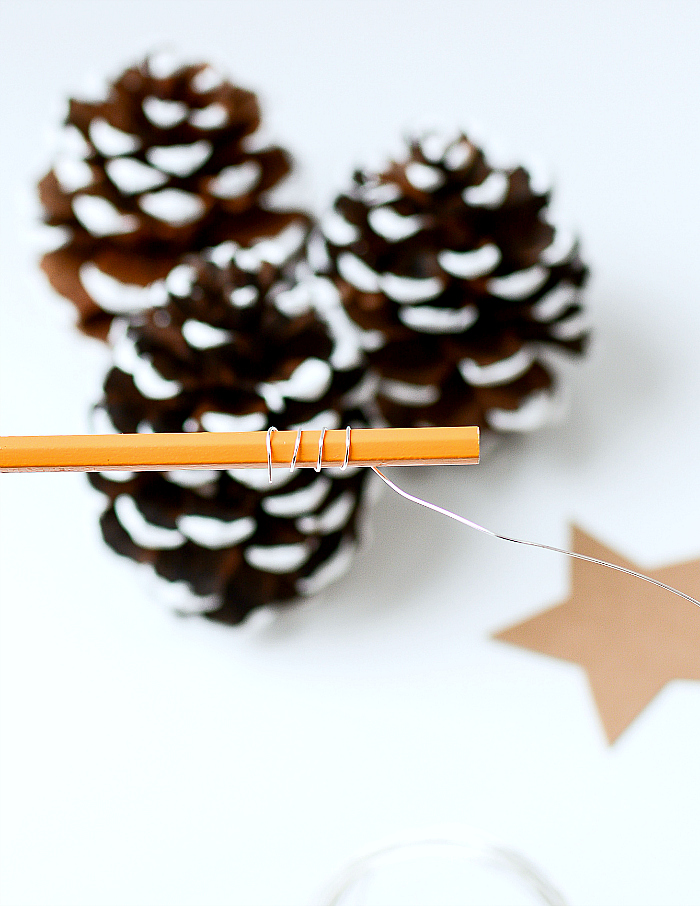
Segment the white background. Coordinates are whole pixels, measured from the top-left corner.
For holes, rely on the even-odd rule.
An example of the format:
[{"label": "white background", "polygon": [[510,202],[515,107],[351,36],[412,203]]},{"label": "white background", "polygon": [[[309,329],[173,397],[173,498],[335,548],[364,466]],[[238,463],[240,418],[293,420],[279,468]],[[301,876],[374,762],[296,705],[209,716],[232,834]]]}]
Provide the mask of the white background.
[{"label": "white background", "polygon": [[[700,683],[671,682],[612,748],[608,748],[581,668],[490,641],[490,633],[565,598],[570,564],[562,557],[492,541],[386,493],[374,516],[374,537],[349,574],[318,603],[285,613],[273,625],[233,629],[172,617],[146,592],[131,564],[110,555],[95,528],[100,502],[81,475],[1,475],[2,885],[3,906],[283,906],[309,903],[318,887],[354,852],[395,833],[451,821],[487,831],[535,861],[575,905],[697,904],[700,900],[700,780]],[[547,159],[556,174],[558,215],[580,232],[593,273],[587,299],[597,338],[586,364],[571,377],[571,412],[564,423],[500,446],[478,466],[400,474],[403,485],[501,532],[566,546],[571,519],[647,569],[700,556],[700,282],[698,278],[700,6],[693,2],[395,2],[108,0],[1,0],[2,351],[2,434],[82,432],[107,364],[105,350],[71,330],[72,310],[38,277],[30,240],[32,186],[50,160],[49,135],[61,117],[61,102],[91,74],[114,74],[166,40],[191,60],[212,59],[241,84],[260,92],[270,130],[302,164],[300,191],[320,211],[358,165],[384,159],[411,128],[475,124],[516,157]]]}]

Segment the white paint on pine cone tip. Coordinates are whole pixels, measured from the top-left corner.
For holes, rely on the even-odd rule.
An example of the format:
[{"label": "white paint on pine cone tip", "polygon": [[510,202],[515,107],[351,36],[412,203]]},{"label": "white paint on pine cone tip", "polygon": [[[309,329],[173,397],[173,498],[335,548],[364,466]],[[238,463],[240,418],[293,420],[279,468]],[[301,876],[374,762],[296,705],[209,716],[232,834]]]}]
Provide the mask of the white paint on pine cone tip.
[{"label": "white paint on pine cone tip", "polygon": [[358,334],[358,339],[362,350],[369,352],[377,351],[383,347],[387,341],[385,334],[379,330],[361,330]]},{"label": "white paint on pine cone tip", "polygon": [[499,170],[494,170],[480,184],[466,188],[462,193],[462,198],[467,205],[475,207],[495,208],[502,204],[506,198],[509,190],[509,180],[507,174]]},{"label": "white paint on pine cone tip", "polygon": [[323,475],[318,475],[312,483],[307,486],[295,491],[280,495],[270,495],[263,498],[261,502],[262,509],[271,516],[291,518],[304,515],[315,510],[321,505],[328,495],[332,486],[330,479]]},{"label": "white paint on pine cone tip", "polygon": [[356,190],[358,195],[365,204],[372,206],[386,204],[390,203],[399,199],[402,195],[400,187],[394,183],[381,183],[372,181],[368,181],[359,185]]},{"label": "white paint on pine cone tip", "polygon": [[229,521],[207,516],[195,515],[184,515],[177,518],[178,529],[189,539],[203,547],[210,549],[220,549],[238,544],[252,536],[256,529],[256,521],[251,517],[244,517]]},{"label": "white paint on pine cone tip", "polygon": [[526,171],[528,175],[528,180],[531,191],[536,195],[544,195],[551,191],[553,186],[553,178],[551,170],[543,160],[532,159],[526,162],[523,167]]},{"label": "white paint on pine cone tip", "polygon": [[72,198],[71,205],[75,217],[88,232],[97,237],[128,234],[137,230],[139,226],[139,219],[133,215],[122,213],[106,199],[100,196],[80,194]]},{"label": "white paint on pine cone tip", "polygon": [[299,251],[304,241],[306,233],[304,227],[297,223],[291,223],[273,238],[261,240],[249,248],[238,248],[235,256],[236,264],[242,269],[252,273],[258,270],[263,262],[268,262],[276,266],[280,266],[286,262]]},{"label": "white paint on pine cone tip", "polygon": [[176,396],[183,390],[181,382],[168,380],[161,375],[155,368],[152,362],[139,354],[132,339],[125,333],[121,339],[115,343],[113,356],[116,367],[132,376],[135,385],[144,397],[157,400],[170,399]]},{"label": "white paint on pine cone tip", "polygon": [[54,164],[53,171],[62,190],[67,193],[71,193],[89,186],[93,181],[93,176],[92,169],[86,161],[71,157],[65,156],[57,159]]},{"label": "white paint on pine cone tip", "polygon": [[401,241],[419,232],[424,226],[424,218],[418,215],[401,215],[391,207],[385,206],[379,206],[372,209],[368,215],[368,222],[374,232],[391,242]]},{"label": "white paint on pine cone tip", "polygon": [[141,147],[141,141],[137,136],[130,134],[116,128],[102,118],[94,118],[90,124],[88,132],[91,141],[95,148],[105,157],[114,157],[134,152]]},{"label": "white paint on pine cone tip", "polygon": [[244,486],[260,492],[271,490],[275,490],[285,485],[291,481],[294,475],[290,473],[288,468],[273,468],[272,473],[272,480],[270,483],[266,469],[235,469],[227,470],[228,475],[238,483]]},{"label": "white paint on pine cone tip", "polygon": [[208,140],[202,139],[190,144],[162,146],[153,146],[146,151],[146,158],[153,166],[171,175],[182,177],[187,177],[199,170],[212,154],[213,146]]},{"label": "white paint on pine cone tip", "polygon": [[274,305],[280,312],[288,317],[296,317],[305,313],[311,308],[311,293],[309,287],[300,282],[300,284],[276,293],[273,298]]},{"label": "white paint on pine cone tip", "polygon": [[476,150],[468,140],[461,138],[450,147],[445,153],[443,160],[444,165],[449,169],[453,171],[461,170],[469,166],[475,156]]},{"label": "white paint on pine cone tip", "polygon": [[487,291],[496,297],[509,300],[523,300],[534,294],[545,284],[549,277],[549,269],[540,265],[535,265],[529,268],[500,277],[493,277],[487,283]]},{"label": "white paint on pine cone tip", "polygon": [[450,135],[435,132],[431,132],[421,138],[420,143],[421,150],[426,159],[435,163],[439,163],[443,161],[444,156],[455,141],[454,134]]},{"label": "white paint on pine cone tip", "polygon": [[219,103],[213,103],[205,107],[193,110],[188,119],[189,123],[195,127],[204,130],[214,129],[223,127],[228,121],[229,116],[226,107]]},{"label": "white paint on pine cone tip", "polygon": [[497,408],[490,409],[486,413],[486,419],[490,426],[496,430],[508,432],[525,432],[538,429],[544,425],[550,420],[554,407],[554,400],[552,394],[547,391],[540,391],[527,397],[518,409],[512,410]]},{"label": "white paint on pine cone tip", "polygon": [[312,573],[308,576],[298,579],[295,588],[301,595],[308,596],[317,594],[346,574],[350,568],[355,552],[355,545],[350,541],[345,539],[334,553]]},{"label": "white paint on pine cone tip", "polygon": [[570,283],[564,282],[551,290],[534,304],[531,310],[531,315],[535,320],[545,323],[553,320],[559,316],[570,306],[578,301],[578,289]]},{"label": "white paint on pine cone tip", "polygon": [[572,231],[560,228],[556,228],[553,240],[541,253],[540,259],[543,264],[550,266],[554,266],[562,264],[573,255],[576,247],[576,237]]},{"label": "white paint on pine cone tip", "polygon": [[345,527],[352,515],[356,501],[356,496],[354,492],[346,490],[320,513],[303,516],[296,521],[296,526],[303,534],[315,534],[328,535]]},{"label": "white paint on pine cone tip", "polygon": [[238,432],[261,431],[267,429],[267,417],[261,412],[256,412],[239,415],[214,411],[205,411],[200,416],[200,422],[205,431],[217,433],[226,432]]},{"label": "white paint on pine cone tip", "polygon": [[444,288],[443,281],[437,277],[423,278],[414,278],[401,276],[391,273],[385,273],[380,276],[379,280],[380,286],[384,293],[392,299],[400,303],[409,304],[428,301],[440,295]]},{"label": "white paint on pine cone tip", "polygon": [[112,470],[101,472],[98,474],[105,480],[117,483],[125,483],[136,477],[136,473],[131,471],[119,470]]},{"label": "white paint on pine cone tip", "polygon": [[150,434],[155,433],[154,427],[149,421],[144,419],[137,424],[137,433],[144,434]]},{"label": "white paint on pine cone tip", "polygon": [[218,609],[221,603],[218,595],[197,595],[185,581],[171,581],[157,574],[150,564],[142,564],[142,576],[147,589],[154,598],[164,605],[171,608],[182,614],[196,615]]},{"label": "white paint on pine cone tip", "polygon": [[223,169],[213,178],[208,182],[208,191],[218,199],[237,198],[245,195],[251,191],[258,185],[262,171],[259,161],[249,160],[240,164],[229,166]]},{"label": "white paint on pine cone tip", "polygon": [[247,308],[255,303],[259,296],[259,292],[255,286],[244,286],[232,290],[229,294],[229,299],[232,305],[236,308],[242,309]]},{"label": "white paint on pine cone tip", "polygon": [[244,559],[254,568],[265,572],[277,574],[283,574],[295,571],[308,560],[312,552],[312,547],[307,543],[284,544],[266,546],[260,545],[251,545],[243,550]]},{"label": "white paint on pine cone tip", "polygon": [[241,146],[244,151],[248,153],[255,153],[268,148],[273,144],[273,136],[266,125],[260,125],[254,132],[242,138],[241,142]]},{"label": "white paint on pine cone tip", "polygon": [[424,192],[433,192],[442,186],[445,181],[445,176],[439,169],[416,161],[412,161],[405,166],[405,176],[409,183],[417,189]]},{"label": "white paint on pine cone tip", "polygon": [[114,508],[115,514],[120,524],[134,543],[141,548],[153,550],[174,549],[181,547],[185,542],[185,537],[176,529],[171,529],[155,525],[146,520],[138,508],[133,498],[126,494],[121,494],[114,500]]},{"label": "white paint on pine cone tip", "polygon": [[284,399],[288,398],[302,401],[314,401],[320,399],[326,392],[330,386],[332,379],[332,370],[328,362],[314,357],[310,357],[300,364],[293,372],[287,380],[261,383],[255,388],[265,400],[268,407],[277,412],[284,410]]},{"label": "white paint on pine cone tip", "polygon": [[192,489],[198,489],[203,488],[215,482],[219,474],[216,470],[198,469],[185,469],[181,470],[170,470],[163,473],[164,480],[182,487]]},{"label": "white paint on pine cone tip", "polygon": [[440,308],[428,306],[403,307],[399,309],[398,314],[399,320],[407,326],[419,332],[433,334],[462,333],[470,327],[478,320],[479,314],[477,307],[473,305],[466,305],[460,309]]},{"label": "white paint on pine cone tip", "polygon": [[314,232],[309,239],[307,249],[307,256],[310,267],[315,272],[323,272],[327,270],[331,264],[326,243],[320,232]]},{"label": "white paint on pine cone tip", "polygon": [[209,248],[204,251],[204,256],[218,267],[223,268],[227,267],[233,260],[238,245],[234,242],[229,240]]},{"label": "white paint on pine cone tip", "polygon": [[134,158],[126,156],[112,159],[106,163],[105,169],[111,181],[119,191],[127,195],[132,195],[160,187],[168,181],[168,177],[162,172]]},{"label": "white paint on pine cone tip", "polygon": [[115,314],[125,314],[163,305],[167,302],[167,293],[163,281],[157,281],[144,287],[133,284],[125,284],[102,271],[93,262],[86,262],[79,267],[79,280],[94,302],[98,304],[104,311]]},{"label": "white paint on pine cone tip", "polygon": [[453,276],[463,279],[475,279],[489,273],[500,263],[501,253],[496,245],[490,243],[473,250],[462,251],[444,250],[438,253],[437,260],[442,269]]},{"label": "white paint on pine cone tip", "polygon": [[193,76],[190,83],[194,91],[202,94],[210,92],[220,86],[224,83],[224,78],[222,74],[209,65],[207,65]]},{"label": "white paint on pine cone tip", "polygon": [[216,348],[223,346],[231,342],[233,335],[230,331],[217,328],[204,322],[193,319],[187,319],[182,326],[182,334],[188,344],[192,347],[199,350],[204,350]]},{"label": "white paint on pine cone tip", "polygon": [[436,385],[421,385],[390,379],[384,379],[380,381],[379,394],[394,402],[407,406],[419,407],[434,404],[440,399],[441,393],[440,388]]},{"label": "white paint on pine cone tip", "polygon": [[92,150],[83,135],[77,127],[73,125],[68,125],[59,131],[57,138],[57,149],[58,153],[75,158],[84,159],[91,155]]},{"label": "white paint on pine cone tip", "polygon": [[29,233],[31,249],[38,256],[54,251],[68,244],[72,239],[73,233],[68,227],[62,226],[51,226],[41,223],[37,223],[31,227]]},{"label": "white paint on pine cone tip", "polygon": [[111,87],[107,81],[103,76],[93,73],[89,73],[80,83],[76,92],[75,99],[81,102],[92,103],[103,103],[110,95]]},{"label": "white paint on pine cone tip", "polygon": [[578,311],[565,319],[551,325],[550,330],[551,335],[557,339],[564,341],[576,340],[581,338],[590,331],[590,323],[588,317],[584,312]]},{"label": "white paint on pine cone tip", "polygon": [[371,403],[376,396],[379,384],[379,379],[377,375],[369,372],[367,372],[356,386],[344,394],[340,402],[340,406],[345,409],[363,408]]},{"label": "white paint on pine cone tip", "polygon": [[165,284],[169,293],[180,298],[187,298],[190,294],[197,279],[197,272],[195,268],[188,264],[180,264],[173,268],[166,277]]},{"label": "white paint on pine cone tip", "polygon": [[147,119],[155,126],[165,129],[174,127],[183,121],[186,117],[190,108],[184,102],[173,100],[167,100],[151,95],[144,98],[142,105],[143,112]]},{"label": "white paint on pine cone tip", "polygon": [[153,77],[157,79],[167,79],[176,73],[184,64],[180,57],[168,49],[162,49],[150,54],[147,60],[148,69]]},{"label": "white paint on pine cone tip", "polygon": [[345,246],[357,240],[360,236],[360,232],[357,226],[352,224],[336,211],[329,211],[324,216],[321,222],[320,227],[323,233],[330,242],[338,246]]},{"label": "white paint on pine cone tip", "polygon": [[510,383],[521,377],[532,365],[535,359],[533,352],[528,348],[524,346],[512,355],[489,364],[482,365],[470,358],[462,359],[458,364],[459,371],[465,382],[470,386],[489,387],[502,385]]},{"label": "white paint on pine cone tip", "polygon": [[318,413],[306,421],[297,423],[289,426],[293,430],[320,430],[325,427],[330,430],[336,429],[340,427],[340,416],[335,410],[325,410]]},{"label": "white paint on pine cone tip", "polygon": [[359,366],[362,362],[362,356],[357,329],[353,326],[344,310],[328,310],[322,314],[332,336],[334,343],[333,349],[329,359],[332,368],[338,371],[346,371]]},{"label": "white paint on pine cone tip", "polygon": [[361,291],[366,292],[378,292],[380,288],[379,279],[379,274],[373,270],[356,256],[347,252],[345,252],[338,256],[337,263],[337,268],[340,275],[345,281]]},{"label": "white paint on pine cone tip", "polygon": [[184,226],[201,219],[206,209],[205,204],[199,196],[182,190],[172,188],[144,195],[139,198],[138,204],[144,212],[156,219],[174,226]]}]

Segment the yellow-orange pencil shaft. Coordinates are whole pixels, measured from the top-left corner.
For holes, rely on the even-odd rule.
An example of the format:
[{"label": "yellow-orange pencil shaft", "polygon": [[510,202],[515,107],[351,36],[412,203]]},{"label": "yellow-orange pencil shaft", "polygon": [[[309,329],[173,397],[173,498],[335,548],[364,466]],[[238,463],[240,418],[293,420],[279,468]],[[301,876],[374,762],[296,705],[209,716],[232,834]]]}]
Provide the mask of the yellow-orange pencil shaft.
[{"label": "yellow-orange pencil shaft", "polygon": [[[9,437],[0,438],[0,472],[59,471],[80,471],[257,468],[267,467],[266,432],[100,435]],[[352,429],[348,464],[354,466],[391,465],[454,464],[476,463],[479,459],[479,429],[475,427],[435,427],[437,428]],[[272,433],[271,437],[272,467],[277,468],[290,466],[298,431],[289,430]],[[346,430],[327,430],[324,441],[322,465],[340,467],[346,457]],[[321,431],[305,429],[301,436],[296,465],[300,467],[316,466]]]}]

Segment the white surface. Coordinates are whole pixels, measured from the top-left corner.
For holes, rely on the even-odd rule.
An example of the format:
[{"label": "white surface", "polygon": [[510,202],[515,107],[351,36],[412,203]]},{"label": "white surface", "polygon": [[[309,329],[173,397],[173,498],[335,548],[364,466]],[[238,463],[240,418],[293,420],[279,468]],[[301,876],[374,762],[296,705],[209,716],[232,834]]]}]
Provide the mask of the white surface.
[{"label": "white surface", "polygon": [[[323,603],[289,612],[271,626],[230,629],[170,616],[143,589],[131,564],[109,555],[95,529],[99,502],[80,475],[1,475],[2,880],[3,906],[294,906],[306,903],[346,858],[387,835],[450,821],[482,828],[534,861],[574,905],[698,904],[700,684],[672,682],[613,747],[608,749],[581,669],[490,641],[489,633],[565,597],[569,565],[564,559],[487,539],[387,494],[374,516],[374,542]],[[302,191],[320,210],[357,164],[382,160],[410,127],[479,123],[518,158],[538,155],[554,164],[558,208],[581,233],[594,274],[587,297],[598,339],[586,366],[574,378],[571,415],[566,423],[504,446],[477,467],[400,474],[404,486],[500,531],[564,546],[570,519],[649,569],[699,555],[700,311],[697,162],[700,7],[696,3],[416,2],[237,2],[5,0],[2,4],[2,332],[2,434],[83,432],[106,362],[104,350],[71,331],[72,311],[36,275],[27,228],[31,186],[50,158],[46,138],[60,117],[60,102],[90,74],[113,74],[165,38],[190,58],[209,58],[263,97],[269,130],[303,162]]]}]

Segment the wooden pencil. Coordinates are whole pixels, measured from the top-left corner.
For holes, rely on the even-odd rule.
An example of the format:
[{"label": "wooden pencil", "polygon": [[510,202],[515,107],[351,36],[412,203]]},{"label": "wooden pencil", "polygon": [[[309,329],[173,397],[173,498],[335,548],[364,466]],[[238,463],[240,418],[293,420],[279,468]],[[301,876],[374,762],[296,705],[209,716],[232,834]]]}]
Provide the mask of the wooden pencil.
[{"label": "wooden pencil", "polygon": [[[268,467],[267,431],[230,433],[128,434],[57,436],[12,436],[0,438],[0,472],[58,471],[79,471],[259,468]],[[479,457],[479,428],[470,427],[444,427],[377,429],[353,429],[350,438],[348,466],[372,466],[478,463]],[[269,438],[272,468],[290,467],[299,432],[294,430],[272,432]],[[346,457],[346,430],[326,430],[323,442],[322,466],[341,467]],[[298,467],[317,466],[321,431],[304,430],[301,434],[296,461]]]}]

